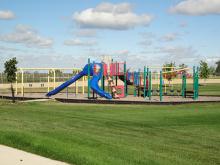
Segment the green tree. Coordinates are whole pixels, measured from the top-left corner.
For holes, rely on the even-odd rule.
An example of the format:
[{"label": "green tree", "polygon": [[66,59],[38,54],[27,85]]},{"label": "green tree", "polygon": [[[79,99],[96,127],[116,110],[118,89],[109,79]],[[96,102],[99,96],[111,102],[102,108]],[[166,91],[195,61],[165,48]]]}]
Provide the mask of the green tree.
[{"label": "green tree", "polygon": [[[55,73],[56,77],[61,77],[63,73],[61,70],[55,70]],[[49,76],[52,77],[53,77],[54,73],[54,71],[52,70],[49,71]]]},{"label": "green tree", "polygon": [[12,96],[12,100],[13,104],[15,102],[14,91],[13,84],[16,80],[17,64],[18,63],[15,57],[5,62],[4,65],[5,69],[4,72],[6,75],[7,81],[11,83],[11,90]]},{"label": "green tree", "polygon": [[73,75],[75,75],[79,73],[79,71],[78,70],[74,70],[72,71]]},{"label": "green tree", "polygon": [[179,65],[179,68],[182,69],[189,67],[185,64],[183,63]]},{"label": "green tree", "polygon": [[216,75],[220,76],[220,60],[216,62],[217,68],[216,66],[215,75]]},{"label": "green tree", "polygon": [[200,63],[199,72],[200,78],[205,79],[207,79],[209,76],[210,72],[207,62],[201,60]]},{"label": "green tree", "polygon": [[[179,65],[180,70],[181,69],[184,69],[188,67],[186,64],[183,63]],[[187,70],[182,70],[181,73],[184,74],[182,73],[187,73]]]},{"label": "green tree", "polygon": [[215,75],[215,70],[216,70],[214,66],[210,66],[209,69],[209,75],[213,75],[211,76]]}]

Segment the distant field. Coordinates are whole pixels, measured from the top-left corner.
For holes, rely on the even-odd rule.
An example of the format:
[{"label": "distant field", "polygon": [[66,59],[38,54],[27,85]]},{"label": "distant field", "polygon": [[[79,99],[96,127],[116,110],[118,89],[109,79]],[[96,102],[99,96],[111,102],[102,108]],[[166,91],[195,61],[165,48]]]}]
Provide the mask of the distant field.
[{"label": "distant field", "polygon": [[204,86],[200,86],[200,95],[220,95],[220,84],[204,84]]},{"label": "distant field", "polygon": [[54,102],[36,103],[19,103],[12,105],[6,101],[0,100],[0,143],[45,156],[51,158],[67,162],[77,165],[144,165],[148,164],[153,165],[177,165],[204,165],[211,164],[215,165],[220,164],[220,103],[204,104],[198,104],[171,106],[157,106],[149,105],[145,106],[135,105],[92,105],[70,104],[63,104]]}]

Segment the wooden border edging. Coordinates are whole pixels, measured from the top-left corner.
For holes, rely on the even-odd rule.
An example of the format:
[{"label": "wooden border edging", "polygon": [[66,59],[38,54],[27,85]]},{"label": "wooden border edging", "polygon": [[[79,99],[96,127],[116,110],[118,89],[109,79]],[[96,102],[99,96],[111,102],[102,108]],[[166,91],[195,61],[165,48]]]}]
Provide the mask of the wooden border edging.
[{"label": "wooden border edging", "polygon": [[216,102],[220,103],[220,101],[189,101],[183,101],[169,102],[161,101],[163,102],[143,101],[130,101],[108,100],[95,100],[89,99],[91,100],[81,99],[66,99],[60,98],[56,98],[54,99],[60,102],[67,103],[81,103],[98,104],[133,104],[138,105],[136,104],[145,105],[175,105],[182,104],[203,103],[216,103]]}]

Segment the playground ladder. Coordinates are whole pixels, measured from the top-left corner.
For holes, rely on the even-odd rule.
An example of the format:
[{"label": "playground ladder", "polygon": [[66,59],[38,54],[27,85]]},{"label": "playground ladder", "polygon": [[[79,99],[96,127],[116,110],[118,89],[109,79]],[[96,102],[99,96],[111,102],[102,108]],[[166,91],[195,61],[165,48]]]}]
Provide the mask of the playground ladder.
[{"label": "playground ladder", "polygon": [[119,96],[118,96],[116,88],[114,82],[110,76],[107,76],[108,83],[110,87],[113,94],[113,98],[119,99]]}]

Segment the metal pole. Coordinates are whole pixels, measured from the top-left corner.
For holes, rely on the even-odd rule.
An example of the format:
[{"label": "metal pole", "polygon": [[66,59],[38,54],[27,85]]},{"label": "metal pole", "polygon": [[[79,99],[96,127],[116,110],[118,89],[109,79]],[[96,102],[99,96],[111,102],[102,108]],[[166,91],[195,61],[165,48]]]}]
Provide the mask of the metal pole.
[{"label": "metal pole", "polygon": [[66,94],[68,100],[68,86],[66,89]]},{"label": "metal pole", "polygon": [[149,89],[148,92],[149,96],[149,100],[151,100],[151,84],[152,86],[151,81],[151,71],[149,71],[148,75],[149,73],[149,81],[148,79],[149,83],[148,88]]},{"label": "metal pole", "polygon": [[15,93],[17,96],[18,92],[18,81],[17,83],[18,77],[18,72],[16,72],[16,89]]},{"label": "metal pole", "polygon": [[119,71],[118,73],[119,68],[117,67],[119,67],[117,61],[116,62],[116,76],[115,77],[116,83],[115,83],[117,87],[118,84],[117,79],[118,81],[118,77]]},{"label": "metal pole", "polygon": [[196,100],[196,88],[195,83],[196,85],[195,76],[196,78],[195,71],[195,66],[193,66],[193,99]]},{"label": "metal pole", "polygon": [[82,92],[84,95],[85,88],[84,90],[85,86],[85,77],[83,77],[82,80]]},{"label": "metal pole", "polygon": [[196,99],[198,99],[199,95],[199,67],[197,67],[196,74]]},{"label": "metal pole", "polygon": [[50,90],[50,80],[49,69],[48,72],[48,93]]},{"label": "metal pole", "polygon": [[21,70],[22,76],[22,80],[21,84],[22,82],[21,91],[21,95],[24,96],[24,72],[25,71]]},{"label": "metal pole", "polygon": [[164,100],[163,99],[163,87],[162,83],[163,83],[162,77],[163,77],[162,75],[162,71],[160,71],[160,101]]},{"label": "metal pole", "polygon": [[[75,83],[76,89],[75,90],[77,95],[78,93],[78,84],[76,80]],[[76,71],[76,74],[78,74],[78,71]]]},{"label": "metal pole", "polygon": [[164,79],[164,87],[166,95],[167,93],[167,86],[166,81],[167,81],[166,77],[166,73],[165,72]]},{"label": "metal pole", "polygon": [[91,66],[90,61],[90,57],[88,60],[88,98],[90,98],[90,64]]},{"label": "metal pole", "polygon": [[185,97],[186,83],[186,76],[184,72],[182,75],[182,97]]},{"label": "metal pole", "polygon": [[146,96],[146,66],[144,66],[144,99]]},{"label": "metal pole", "polygon": [[53,87],[55,90],[56,77],[55,69],[53,69]]},{"label": "metal pole", "polygon": [[75,89],[75,97],[77,93],[76,88],[76,83],[74,83]]},{"label": "metal pole", "polygon": [[136,88],[136,72],[133,72],[133,77],[134,91],[134,97],[138,96],[137,95]]},{"label": "metal pole", "polygon": [[147,80],[147,97],[149,97],[149,68],[147,66],[147,72],[146,70],[147,74],[146,72]]},{"label": "metal pole", "polygon": [[157,81],[158,85],[157,89],[159,90],[160,86],[160,76],[161,75],[157,74],[157,79],[158,83]]},{"label": "metal pole", "polygon": [[140,69],[138,69],[138,97],[140,97],[140,93],[141,83],[141,76]]},{"label": "metal pole", "polygon": [[104,78],[103,80],[104,76],[104,70],[103,72],[104,68],[104,63],[102,63],[101,70],[101,76],[102,74],[101,79],[101,87],[104,91]]},{"label": "metal pole", "polygon": [[126,70],[126,62],[124,62],[124,93],[125,97],[126,97],[128,93],[126,92],[128,92],[127,89],[127,83]]}]

